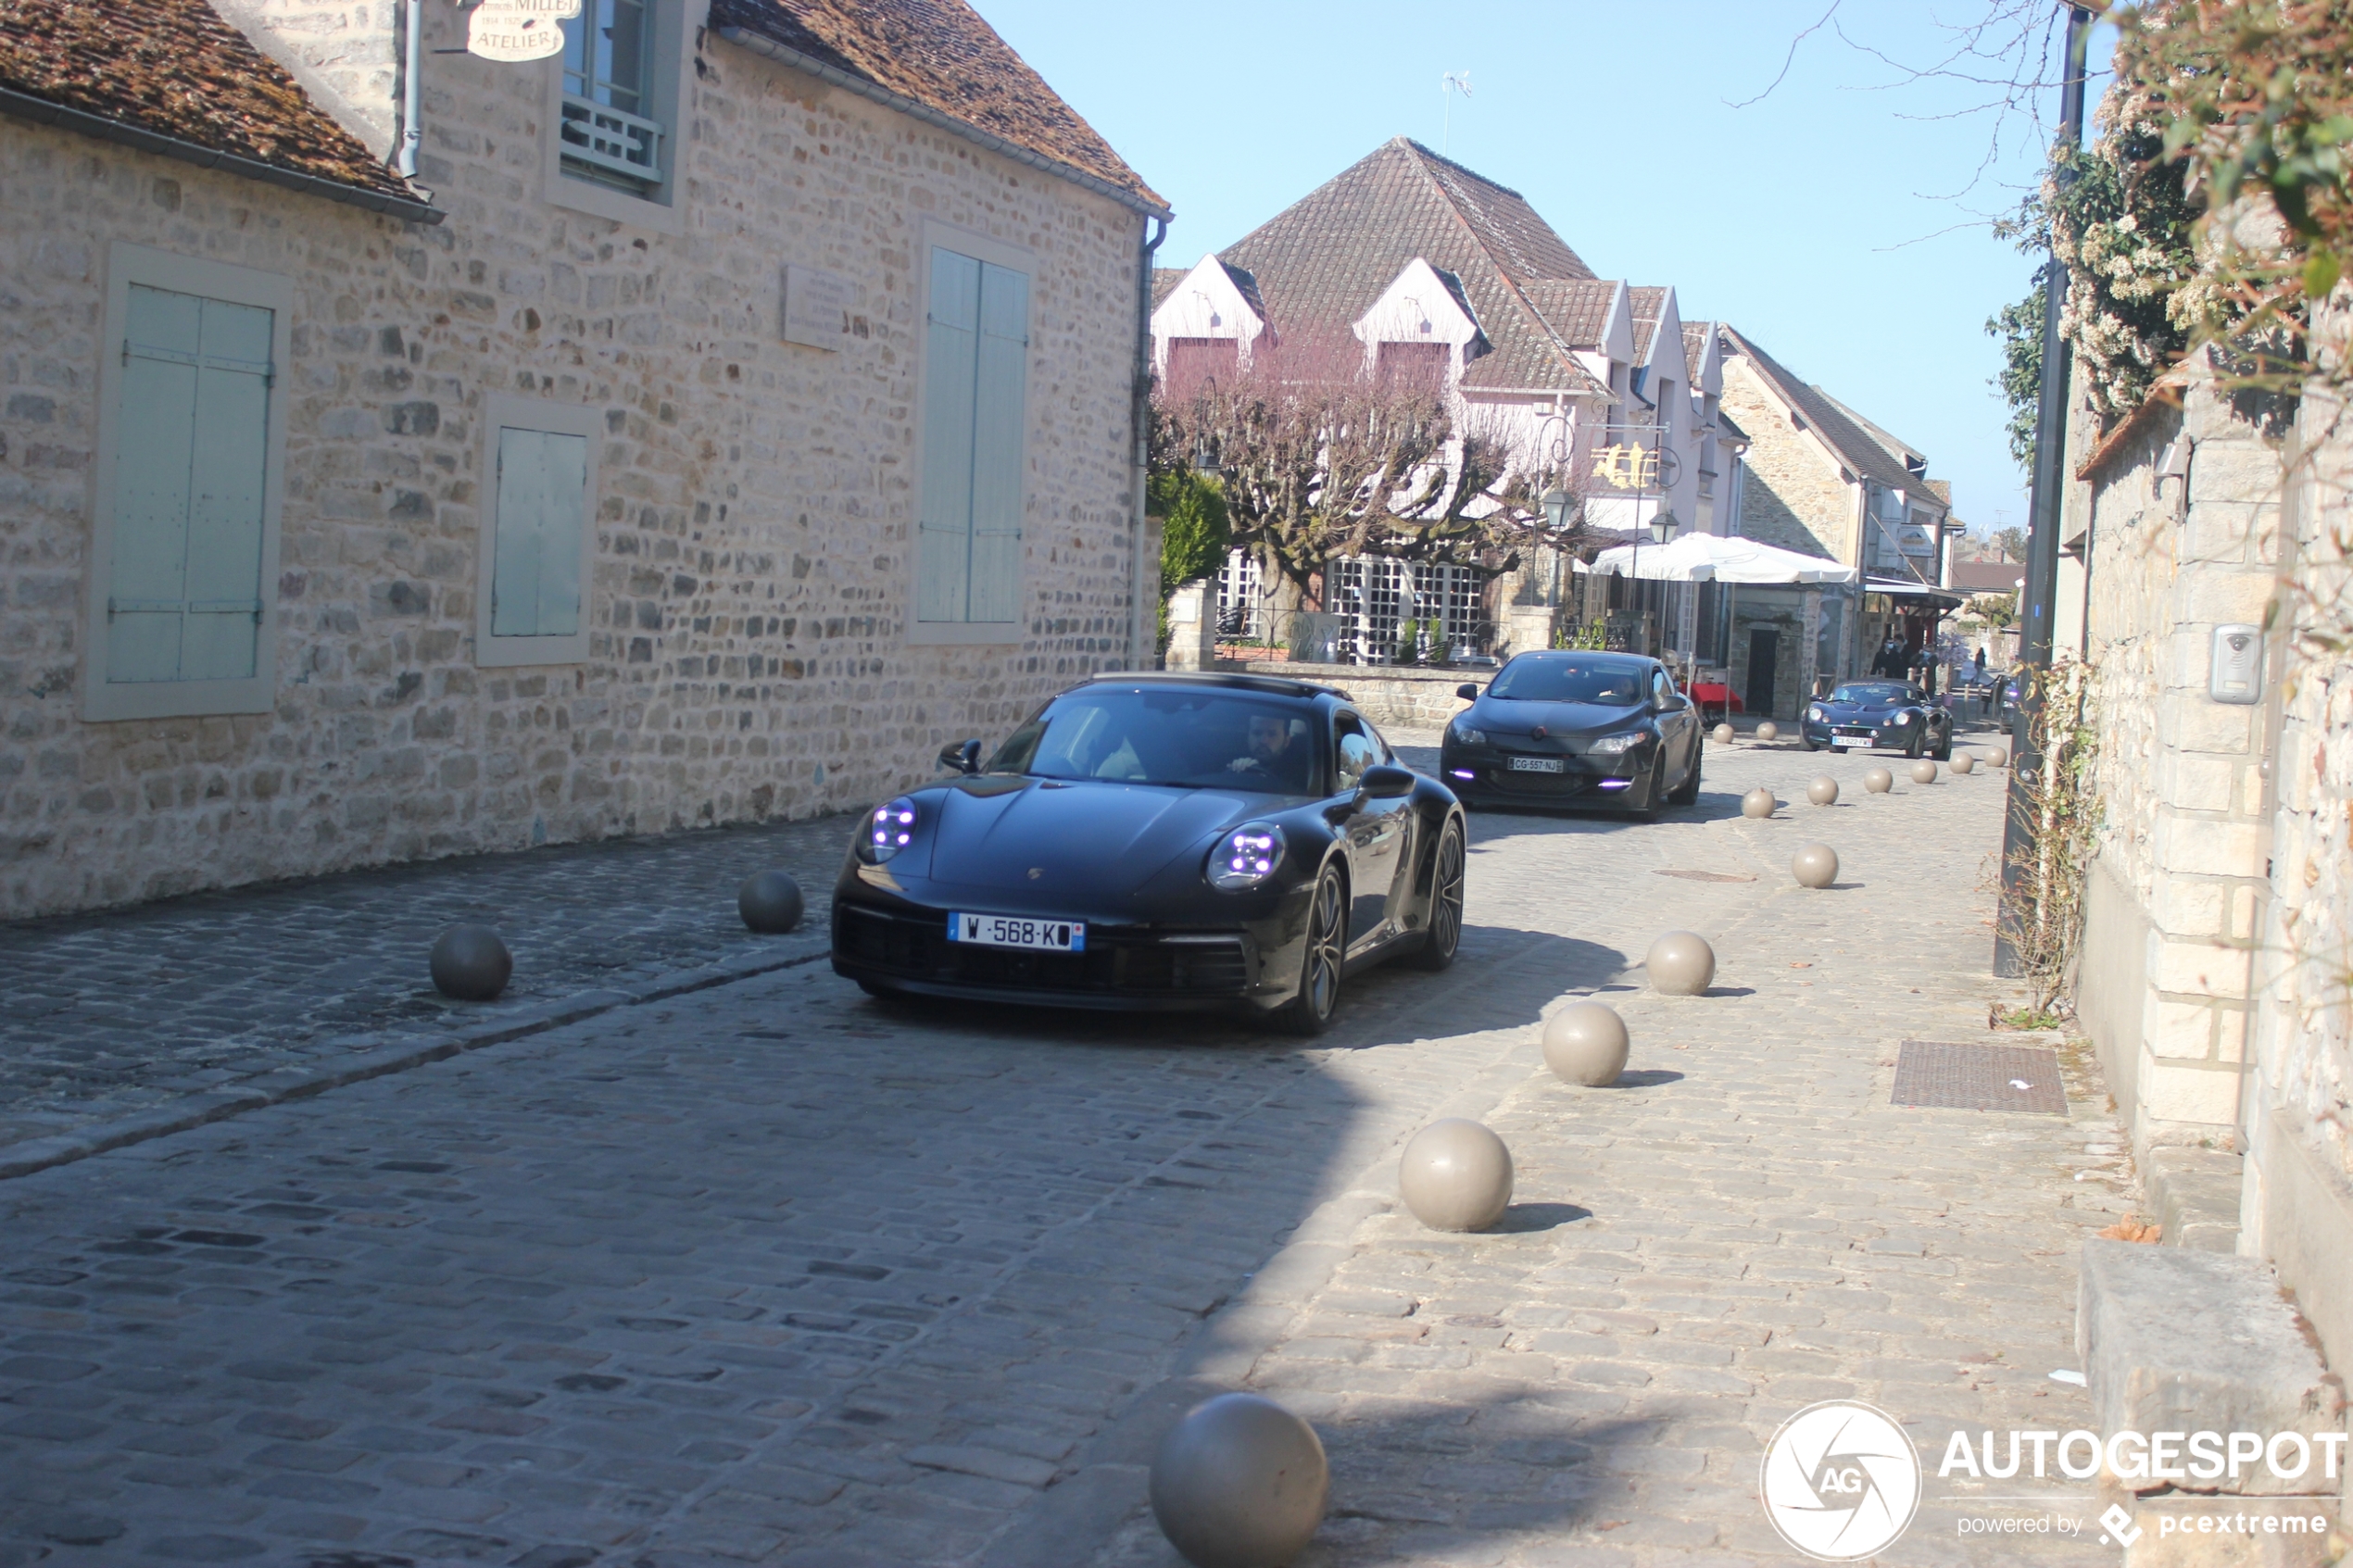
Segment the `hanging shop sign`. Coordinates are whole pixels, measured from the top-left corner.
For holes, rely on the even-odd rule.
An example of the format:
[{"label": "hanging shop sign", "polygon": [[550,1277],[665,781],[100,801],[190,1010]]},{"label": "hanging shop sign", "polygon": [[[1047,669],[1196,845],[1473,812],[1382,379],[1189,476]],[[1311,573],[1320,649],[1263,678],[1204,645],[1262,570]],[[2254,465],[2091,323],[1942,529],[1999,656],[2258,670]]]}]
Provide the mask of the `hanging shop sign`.
[{"label": "hanging shop sign", "polygon": [[469,13],[467,52],[481,57],[505,63],[522,63],[547,58],[561,52],[565,44],[560,21],[577,17],[581,11],[581,0],[484,0]]}]

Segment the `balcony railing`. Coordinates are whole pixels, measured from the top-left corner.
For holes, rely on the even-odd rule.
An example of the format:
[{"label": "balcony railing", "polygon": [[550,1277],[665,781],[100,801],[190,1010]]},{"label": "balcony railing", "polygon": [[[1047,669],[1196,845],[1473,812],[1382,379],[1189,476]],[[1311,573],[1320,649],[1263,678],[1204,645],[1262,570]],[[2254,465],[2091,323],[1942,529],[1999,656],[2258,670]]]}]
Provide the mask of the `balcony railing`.
[{"label": "balcony railing", "polygon": [[644,185],[661,182],[660,144],[665,130],[661,123],[567,94],[562,101],[561,150],[564,159]]}]

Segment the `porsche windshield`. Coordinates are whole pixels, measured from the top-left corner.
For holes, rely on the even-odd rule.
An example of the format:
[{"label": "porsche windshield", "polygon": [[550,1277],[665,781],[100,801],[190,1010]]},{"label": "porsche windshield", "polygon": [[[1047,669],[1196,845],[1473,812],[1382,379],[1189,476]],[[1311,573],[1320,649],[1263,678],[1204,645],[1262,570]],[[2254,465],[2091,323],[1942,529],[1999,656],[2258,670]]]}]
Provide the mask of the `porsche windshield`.
[{"label": "porsche windshield", "polygon": [[1837,686],[1829,700],[1834,703],[1862,706],[1883,706],[1919,700],[1908,686],[1889,683],[1852,683]]},{"label": "porsche windshield", "polygon": [[1567,657],[1524,657],[1511,661],[1488,689],[1486,696],[1506,699],[1631,706],[1644,699],[1646,682],[1642,667],[1622,661]]},{"label": "porsche windshield", "polygon": [[1320,746],[1313,706],[1233,691],[1193,688],[1088,687],[1059,698],[1012,735],[988,765],[988,771],[1051,778],[1237,789],[1288,795],[1321,794]]}]

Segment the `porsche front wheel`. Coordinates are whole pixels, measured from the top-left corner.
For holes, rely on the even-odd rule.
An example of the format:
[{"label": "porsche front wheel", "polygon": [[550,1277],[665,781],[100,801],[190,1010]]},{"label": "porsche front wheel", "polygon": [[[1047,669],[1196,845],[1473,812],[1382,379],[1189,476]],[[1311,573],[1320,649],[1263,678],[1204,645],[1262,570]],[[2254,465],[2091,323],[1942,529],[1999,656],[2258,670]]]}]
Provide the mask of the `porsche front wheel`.
[{"label": "porsche front wheel", "polygon": [[1462,829],[1458,823],[1449,822],[1442,834],[1434,859],[1427,940],[1406,961],[1422,970],[1443,971],[1453,962],[1461,937],[1466,874],[1466,854]]},{"label": "porsche front wheel", "polygon": [[1302,958],[1299,991],[1277,1017],[1292,1034],[1318,1035],[1328,1027],[1339,999],[1345,960],[1347,899],[1344,883],[1337,867],[1327,867],[1319,877],[1311,901]]}]

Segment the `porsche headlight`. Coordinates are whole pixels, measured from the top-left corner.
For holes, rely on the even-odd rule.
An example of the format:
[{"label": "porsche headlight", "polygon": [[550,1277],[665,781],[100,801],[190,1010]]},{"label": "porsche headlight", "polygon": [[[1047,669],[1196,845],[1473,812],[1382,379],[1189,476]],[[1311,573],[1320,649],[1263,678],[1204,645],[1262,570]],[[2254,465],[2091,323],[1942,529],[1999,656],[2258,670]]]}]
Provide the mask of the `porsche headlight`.
[{"label": "porsche headlight", "polygon": [[1483,732],[1469,726],[1457,718],[1450,726],[1453,737],[1460,743],[1469,745],[1485,745],[1488,741]]},{"label": "porsche headlight", "polygon": [[1622,734],[1604,736],[1590,742],[1586,748],[1590,755],[1607,756],[1619,755],[1634,747],[1647,738],[1645,732],[1634,731]]},{"label": "porsche headlight", "polygon": [[917,806],[910,797],[900,797],[875,808],[856,846],[857,858],[869,864],[880,864],[890,859],[910,843],[918,819]]},{"label": "porsche headlight", "polygon": [[1281,830],[1270,822],[1250,822],[1234,829],[1222,839],[1208,862],[1206,876],[1211,884],[1221,891],[1247,891],[1264,884],[1281,864],[1286,843]]}]

